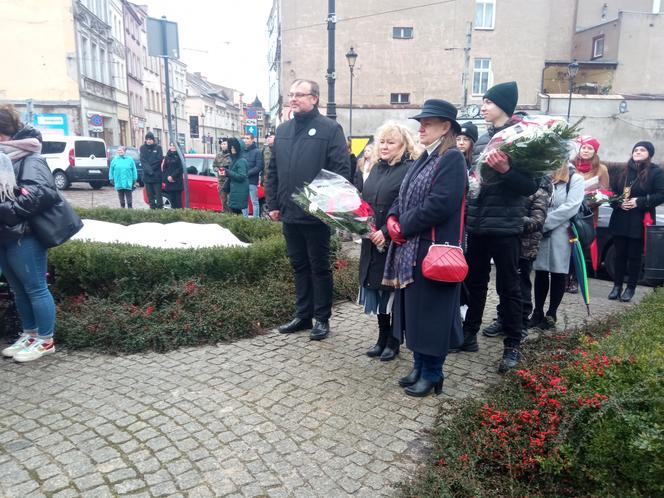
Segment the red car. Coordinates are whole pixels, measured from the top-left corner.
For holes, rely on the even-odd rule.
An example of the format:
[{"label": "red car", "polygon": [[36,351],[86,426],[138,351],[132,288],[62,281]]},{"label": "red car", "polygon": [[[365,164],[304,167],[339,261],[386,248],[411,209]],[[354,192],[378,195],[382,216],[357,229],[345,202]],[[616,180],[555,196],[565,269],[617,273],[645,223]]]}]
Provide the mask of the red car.
[{"label": "red car", "polygon": [[[218,191],[218,182],[216,173],[213,171],[212,166],[215,156],[214,154],[185,154],[186,165],[188,174],[189,195],[190,199],[189,205],[190,209],[209,210],[218,212],[222,211],[222,206]],[[264,187],[259,183],[258,190],[259,200],[262,212],[264,209]],[[170,208],[170,201],[164,196],[163,202],[165,208]],[[253,215],[253,206],[248,197],[248,204],[249,214]],[[144,189],[143,197],[146,204],[148,204],[147,191]],[[182,204],[185,205],[185,198],[183,190],[182,197]]]}]

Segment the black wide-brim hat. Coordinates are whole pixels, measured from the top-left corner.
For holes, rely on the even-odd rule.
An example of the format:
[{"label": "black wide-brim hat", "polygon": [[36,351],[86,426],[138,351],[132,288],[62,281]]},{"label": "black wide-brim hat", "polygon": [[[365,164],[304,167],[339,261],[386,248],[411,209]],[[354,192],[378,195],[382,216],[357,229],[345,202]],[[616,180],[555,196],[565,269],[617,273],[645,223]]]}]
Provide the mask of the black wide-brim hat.
[{"label": "black wide-brim hat", "polygon": [[429,99],[424,102],[420,113],[410,118],[411,119],[420,120],[424,118],[433,117],[439,118],[445,120],[450,121],[456,133],[459,134],[461,130],[460,124],[456,121],[457,115],[457,110],[455,106],[449,102],[439,99]]}]

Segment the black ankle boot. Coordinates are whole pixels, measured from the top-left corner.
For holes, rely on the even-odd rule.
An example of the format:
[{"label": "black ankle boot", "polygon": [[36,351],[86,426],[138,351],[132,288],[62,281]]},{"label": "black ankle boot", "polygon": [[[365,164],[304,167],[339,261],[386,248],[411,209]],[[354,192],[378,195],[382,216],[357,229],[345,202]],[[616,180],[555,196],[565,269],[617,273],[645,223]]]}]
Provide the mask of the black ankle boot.
[{"label": "black ankle boot", "polygon": [[367,356],[372,357],[379,357],[383,352],[385,348],[391,333],[390,314],[378,314],[378,320],[379,336],[376,344],[370,349],[366,353]]},{"label": "black ankle boot", "polygon": [[400,345],[396,338],[392,337],[389,337],[386,346],[383,351],[380,357],[380,361],[389,361],[394,360],[399,353]]},{"label": "black ankle boot", "polygon": [[419,379],[421,374],[421,369],[413,368],[409,374],[405,376],[400,378],[398,382],[401,387],[406,387],[414,385]]},{"label": "black ankle boot", "polygon": [[477,332],[473,333],[468,331],[464,331],[464,342],[460,347],[456,348],[451,348],[447,351],[450,353],[457,353],[462,351],[469,352],[475,352],[479,351],[479,347],[477,341]]},{"label": "black ankle boot", "polygon": [[613,288],[611,291],[608,296],[609,301],[610,300],[616,300],[620,298],[622,293],[622,286],[616,285],[615,284]]},{"label": "black ankle boot", "polygon": [[407,395],[417,397],[424,397],[428,395],[433,391],[436,395],[441,394],[442,390],[443,382],[443,378],[437,382],[432,382],[422,378],[420,378],[416,383],[411,386],[405,388],[404,390]]},{"label": "black ankle boot", "polygon": [[635,292],[635,288],[629,287],[627,287],[624,291],[620,297],[620,301],[625,302],[630,302],[634,296]]}]

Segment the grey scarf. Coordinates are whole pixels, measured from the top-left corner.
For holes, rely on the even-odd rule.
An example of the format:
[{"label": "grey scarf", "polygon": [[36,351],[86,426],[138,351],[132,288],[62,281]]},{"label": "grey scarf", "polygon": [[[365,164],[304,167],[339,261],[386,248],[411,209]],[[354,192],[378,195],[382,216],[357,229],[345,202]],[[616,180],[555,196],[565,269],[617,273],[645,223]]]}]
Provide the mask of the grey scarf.
[{"label": "grey scarf", "polygon": [[[15,199],[15,190],[17,186],[15,174],[12,163],[15,163],[28,156],[34,154],[40,154],[42,145],[39,139],[35,137],[20,138],[3,142],[0,142],[0,202]],[[27,127],[23,129],[29,131]]]}]

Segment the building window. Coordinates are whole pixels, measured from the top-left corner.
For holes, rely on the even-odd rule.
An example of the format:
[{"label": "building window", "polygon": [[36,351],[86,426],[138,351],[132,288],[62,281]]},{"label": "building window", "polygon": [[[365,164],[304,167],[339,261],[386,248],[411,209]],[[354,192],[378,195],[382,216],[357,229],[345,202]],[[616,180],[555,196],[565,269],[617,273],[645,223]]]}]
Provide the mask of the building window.
[{"label": "building window", "polygon": [[392,36],[396,39],[413,39],[413,27],[393,27],[393,31]]},{"label": "building window", "polygon": [[477,0],[475,7],[475,29],[485,29],[489,30],[494,29],[495,13],[495,0]]},{"label": "building window", "polygon": [[390,102],[392,104],[408,104],[409,102],[409,98],[410,94],[408,93],[391,93]]},{"label": "building window", "polygon": [[473,80],[472,95],[484,95],[489,87],[491,76],[491,59],[485,58],[474,60]]},{"label": "building window", "polygon": [[603,57],[604,47],[604,35],[599,35],[601,36],[594,37],[592,41],[592,59],[595,59]]}]

